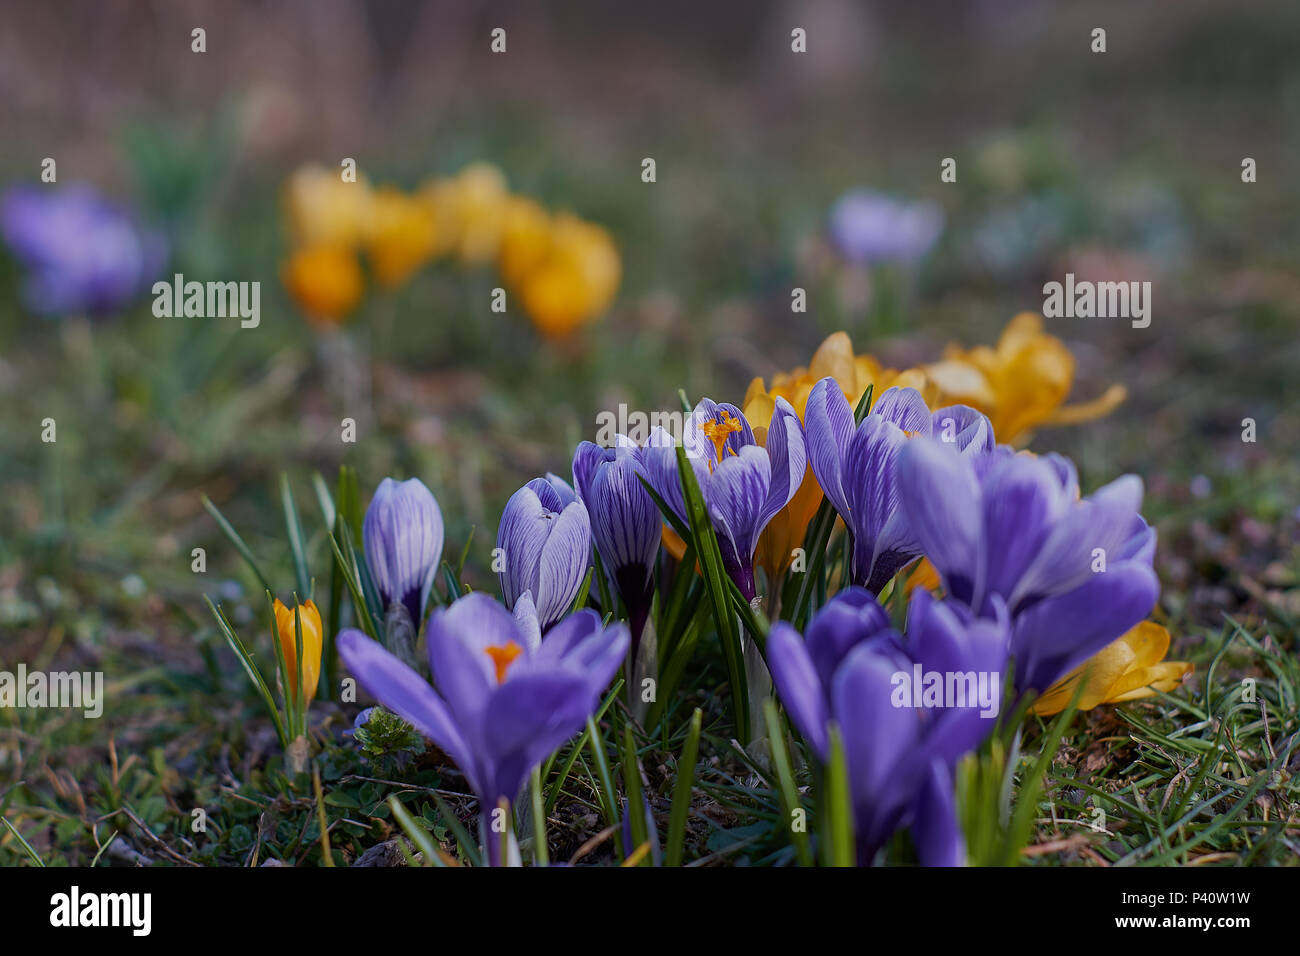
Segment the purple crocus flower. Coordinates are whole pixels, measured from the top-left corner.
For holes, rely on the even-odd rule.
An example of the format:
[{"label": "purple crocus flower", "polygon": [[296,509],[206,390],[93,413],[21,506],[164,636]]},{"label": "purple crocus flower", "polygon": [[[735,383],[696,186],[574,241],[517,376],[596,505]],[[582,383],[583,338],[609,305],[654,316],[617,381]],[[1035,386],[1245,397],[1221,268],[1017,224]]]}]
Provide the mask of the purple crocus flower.
[{"label": "purple crocus flower", "polygon": [[865,189],[856,189],[843,194],[834,204],[829,214],[828,230],[832,243],[841,256],[853,264],[868,265],[885,262],[914,263],[925,257],[944,229],[944,213],[937,203],[926,201],[910,202],[896,199]]},{"label": "purple crocus flower", "polygon": [[536,607],[542,629],[546,629],[562,618],[571,606],[581,587],[589,565],[591,546],[591,526],[587,509],[569,485],[556,475],[549,474],[544,478],[531,479],[509,499],[502,514],[497,537],[498,558],[504,562],[498,575],[506,605],[513,609],[524,594],[528,593]]},{"label": "purple crocus flower", "polygon": [[401,482],[386,477],[379,486],[366,513],[363,526],[364,548],[368,565],[385,607],[398,602],[405,607],[414,626],[418,628],[444,547],[444,524],[438,503],[429,489],[417,477]]},{"label": "purple crocus flower", "polygon": [[487,594],[472,593],[431,614],[426,634],[433,685],[360,631],[348,628],[338,636],[339,651],[350,671],[379,702],[420,730],[453,760],[479,798],[483,838],[491,864],[501,864],[501,840],[491,831],[491,816],[501,801],[514,802],[531,770],[579,731],[598,706],[600,695],[619,668],[628,647],[628,633],[625,624],[602,628],[600,615],[587,608],[564,619],[542,641],[530,597],[521,598],[514,616]]},{"label": "purple crocus flower", "polygon": [[641,482],[642,469],[635,456],[635,444],[619,435],[619,444],[614,448],[603,448],[591,442],[582,442],[575,451],[573,462],[574,485],[588,510],[593,543],[613,587],[621,597],[629,613],[634,657],[653,597],[652,573],[661,538],[662,519],[653,500]]},{"label": "purple crocus flower", "polygon": [[[718,534],[722,559],[731,578],[749,601],[756,597],[753,556],[761,532],[798,490],[807,465],[803,428],[796,413],[784,398],[777,398],[765,446],[757,444],[751,426],[736,406],[705,399],[697,404],[685,426],[683,440],[713,526]],[[674,446],[653,442],[636,452],[651,486],[683,522],[687,521]]]},{"label": "purple crocus flower", "polygon": [[[778,693],[792,720],[822,764],[830,759],[830,726],[838,726],[843,742],[852,798],[859,864],[868,865],[896,829],[910,827],[921,863],[930,866],[959,866],[964,856],[963,838],[956,819],[952,788],[952,765],[984,739],[995,723],[1007,647],[1006,619],[981,621],[963,609],[937,603],[929,593],[919,590],[909,606],[906,642],[890,626],[888,616],[867,590],[852,586],[837,594],[811,621],[804,639],[785,621],[774,624],[768,640],[767,658]],[[984,698],[965,696],[976,687],[986,691]],[[950,701],[942,692],[950,686],[958,696]],[[922,687],[912,688],[917,675],[923,675]]]},{"label": "purple crocus flower", "polygon": [[985,456],[994,446],[992,425],[984,415],[966,406],[953,405],[931,413],[917,389],[893,387],[876,398],[870,413],[855,427],[853,410],[839,384],[830,376],[816,383],[810,393],[804,413],[809,462],[821,488],[848,527],[852,538],[851,580],[878,594],[900,569],[922,552],[899,506],[898,454],[911,437],[937,435],[965,456]]},{"label": "purple crocus flower", "polygon": [[1157,537],[1141,516],[1142,482],[1134,475],[1125,475],[1081,500],[1074,465],[1056,454],[1040,457],[1001,450],[980,466],[932,441],[914,441],[901,453],[898,465],[901,505],[920,547],[939,572],[949,597],[988,617],[997,603],[1004,603],[1012,622],[1011,652],[1014,658],[1017,691],[1042,691],[1145,618],[1158,598],[1159,584],[1151,565]]},{"label": "purple crocus flower", "polygon": [[167,244],[161,233],[140,227],[125,209],[103,198],[86,184],[60,188],[19,185],[10,188],[0,200],[0,234],[14,256],[26,269],[21,295],[28,308],[42,315],[63,315],[75,313],[106,314],[120,310],[144,292],[166,263]]}]

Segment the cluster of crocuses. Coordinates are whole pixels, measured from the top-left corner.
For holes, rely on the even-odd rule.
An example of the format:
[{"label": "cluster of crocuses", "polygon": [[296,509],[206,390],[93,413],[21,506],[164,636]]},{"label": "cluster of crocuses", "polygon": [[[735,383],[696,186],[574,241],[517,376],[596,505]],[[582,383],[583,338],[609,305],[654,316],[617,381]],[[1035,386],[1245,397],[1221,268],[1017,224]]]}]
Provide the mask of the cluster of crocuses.
[{"label": "cluster of crocuses", "polygon": [[[481,799],[489,859],[502,861],[511,844],[493,837],[491,812],[516,800],[531,769],[582,727],[621,665],[633,667],[654,599],[665,523],[684,530],[705,519],[739,605],[726,595],[713,608],[773,606],[774,581],[755,570],[755,555],[765,530],[798,493],[809,468],[847,539],[834,594],[809,617],[806,606],[767,627],[760,615],[740,615],[793,722],[818,761],[830,761],[832,739],[839,741],[849,784],[859,863],[870,864],[894,832],[907,828],[922,863],[952,865],[964,859],[952,784],[955,763],[989,736],[1003,704],[1050,692],[1142,621],[1155,606],[1159,585],[1151,567],[1156,535],[1140,515],[1142,482],[1129,475],[1081,498],[1073,464],[1055,455],[1037,456],[997,444],[990,419],[967,405],[930,409],[917,389],[895,386],[854,409],[841,385],[829,375],[812,385],[801,417],[785,398],[775,397],[767,425],[757,433],[739,407],[704,399],[692,409],[679,438],[657,428],[643,444],[620,435],[612,449],[583,442],[572,457],[572,484],[553,474],[530,481],[510,498],[501,517],[493,558],[505,604],[475,593],[433,610],[425,629],[432,686],[421,675],[405,638],[388,649],[355,629],[339,636],[341,657],[376,699],[429,735],[459,766]],[[366,558],[394,633],[409,634],[425,617],[443,542],[441,513],[432,493],[418,480],[383,481],[363,524]],[[898,629],[878,597],[901,592],[900,574],[925,557],[942,588],[916,588]],[[808,524],[804,544],[827,554],[827,537]],[[572,610],[596,598],[595,576],[606,607]],[[692,516],[691,501],[700,499],[707,519]]]},{"label": "cluster of crocuses", "polygon": [[495,263],[510,296],[517,298],[532,322],[545,336],[560,337],[600,316],[611,304],[621,279],[621,260],[616,246],[606,229],[565,212],[550,213],[533,199],[509,192],[503,172],[489,163],[473,163],[451,177],[431,179],[413,193],[388,185],[373,188],[362,174],[344,179],[344,171],[315,166],[300,167],[288,180],[283,194],[293,249],[282,270],[286,288],[310,318],[327,323],[339,323],[358,306],[366,290],[360,252],[379,286],[390,289],[406,283],[417,271],[444,255],[470,267]]}]

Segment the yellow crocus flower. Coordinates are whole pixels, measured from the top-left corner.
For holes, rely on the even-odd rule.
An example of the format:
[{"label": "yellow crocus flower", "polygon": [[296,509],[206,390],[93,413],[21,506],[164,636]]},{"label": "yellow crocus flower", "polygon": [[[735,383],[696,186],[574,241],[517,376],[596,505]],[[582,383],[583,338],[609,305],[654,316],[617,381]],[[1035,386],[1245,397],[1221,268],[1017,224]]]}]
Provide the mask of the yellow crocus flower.
[{"label": "yellow crocus flower", "polygon": [[1152,696],[1156,691],[1167,692],[1173,690],[1194,667],[1189,662],[1163,661],[1170,644],[1170,635],[1163,626],[1149,621],[1143,621],[1055,684],[1032,704],[1031,712],[1044,716],[1056,715],[1068,705],[1082,679],[1086,682],[1078,703],[1078,710],[1089,710],[1099,705],[1124,702]]},{"label": "yellow crocus flower", "polygon": [[505,285],[518,288],[528,274],[540,267],[551,253],[553,242],[553,225],[551,217],[540,203],[527,197],[512,196],[508,202],[504,220],[498,258],[498,268]]},{"label": "yellow crocus flower", "polygon": [[294,245],[300,247],[327,245],[351,249],[365,241],[370,221],[372,196],[368,182],[360,176],[356,182],[343,182],[339,171],[315,164],[299,168],[289,178],[284,187],[283,200],[289,229]]},{"label": "yellow crocus flower", "polygon": [[1044,332],[1042,320],[1037,314],[1025,312],[1014,317],[1002,333],[996,347],[978,346],[968,351],[952,344],[946,351],[943,360],[924,366],[924,371],[937,387],[939,404],[966,403],[989,416],[999,443],[1015,444],[1037,426],[1073,424],[1106,415],[1126,398],[1124,387],[1115,384],[1095,401],[1072,406],[1062,406],[1072,386],[1075,368],[1074,357],[1062,341]]},{"label": "yellow crocus flower", "polygon": [[444,202],[451,204],[445,213],[457,222],[459,228],[455,245],[456,253],[465,264],[484,265],[497,257],[506,212],[510,197],[505,176],[497,166],[484,162],[477,162],[467,166],[454,178],[452,188],[443,195]]},{"label": "yellow crocus flower", "polygon": [[357,306],[364,292],[364,280],[360,266],[354,253],[343,247],[331,245],[317,245],[303,248],[293,253],[282,268],[282,279],[290,295],[309,316],[324,323],[338,323]]},{"label": "yellow crocus flower", "polygon": [[298,690],[297,673],[297,627],[295,617],[299,619],[302,635],[302,659],[304,700],[311,701],[315,696],[319,679],[323,640],[323,628],[319,611],[312,600],[307,600],[292,611],[277,598],[274,605],[278,637],[283,654],[285,675],[284,688],[286,694],[296,695]]},{"label": "yellow crocus flower", "polygon": [[381,284],[390,287],[399,285],[434,257],[437,247],[437,227],[434,212],[426,203],[393,187],[382,187],[374,193],[371,208],[372,214],[366,241],[367,254],[376,277]]},{"label": "yellow crocus flower", "polygon": [[524,273],[518,284],[524,308],[535,327],[547,337],[557,338],[567,335],[578,326],[596,318],[609,307],[617,291],[621,277],[621,259],[612,237],[601,227],[564,213],[553,217],[548,251],[535,266]]}]

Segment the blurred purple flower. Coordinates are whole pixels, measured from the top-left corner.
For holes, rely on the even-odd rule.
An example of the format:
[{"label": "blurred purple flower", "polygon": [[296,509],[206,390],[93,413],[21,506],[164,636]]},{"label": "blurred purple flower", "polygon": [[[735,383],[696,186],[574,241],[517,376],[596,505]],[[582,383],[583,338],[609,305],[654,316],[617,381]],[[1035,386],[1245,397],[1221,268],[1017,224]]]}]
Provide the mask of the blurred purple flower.
[{"label": "blurred purple flower", "polygon": [[926,201],[903,201],[866,189],[856,189],[845,193],[833,205],[828,218],[828,230],[832,243],[841,256],[853,264],[868,265],[885,262],[912,264],[923,258],[934,245],[944,228],[944,213],[937,203]]},{"label": "blurred purple flower", "polygon": [[1081,500],[1073,463],[1057,455],[1037,457],[1000,448],[979,467],[970,459],[925,439],[909,443],[899,456],[898,471],[902,510],[920,548],[941,574],[948,596],[982,616],[992,615],[997,604],[1004,604],[1012,621],[1011,647],[1018,691],[1042,691],[1145,618],[1159,597],[1159,583],[1151,566],[1157,537],[1139,513],[1143,488],[1140,478],[1127,474]]},{"label": "blurred purple flower", "polygon": [[853,806],[859,864],[868,865],[896,829],[910,827],[923,866],[959,866],[964,856],[963,838],[955,815],[951,770],[956,761],[981,743],[996,723],[996,713],[983,712],[978,699],[920,705],[901,696],[898,688],[916,672],[986,677],[986,689],[997,674],[996,705],[1001,703],[1000,680],[1007,658],[1007,629],[1005,612],[996,620],[980,620],[961,607],[938,603],[927,591],[917,591],[909,607],[906,643],[891,626],[887,613],[867,590],[851,586],[838,594],[811,620],[804,639],[786,622],[775,623],[769,636],[767,659],[777,691],[792,720],[822,764],[830,759],[830,726],[838,726],[843,741]]},{"label": "blurred purple flower", "polygon": [[628,629],[622,624],[603,629],[599,614],[587,608],[564,619],[541,640],[531,599],[523,597],[514,616],[487,594],[472,593],[431,614],[426,634],[433,685],[360,631],[348,628],[338,636],[339,652],[351,672],[379,702],[424,733],[455,762],[479,798],[482,836],[492,865],[502,864],[501,843],[489,822],[501,800],[515,802],[531,770],[577,732],[598,707],[600,695],[619,668],[628,647]]},{"label": "blurred purple flower", "polygon": [[937,436],[966,456],[986,456],[994,447],[992,426],[986,416],[964,405],[948,406],[931,414],[919,392],[912,388],[892,387],[876,398],[870,413],[855,428],[854,413],[837,381],[827,376],[811,389],[805,411],[805,430],[809,460],[819,485],[848,527],[852,538],[851,581],[877,594],[902,567],[922,553],[899,505],[897,458],[910,436]]},{"label": "blurred purple flower", "polygon": [[386,477],[380,484],[365,515],[363,530],[364,548],[368,565],[377,588],[386,607],[396,602],[404,604],[414,626],[418,628],[444,546],[444,525],[439,506],[432,492],[416,477],[400,482]]},{"label": "blurred purple flower", "polygon": [[629,613],[634,658],[653,595],[652,573],[661,538],[662,519],[652,498],[641,483],[642,470],[635,456],[635,445],[620,435],[620,446],[606,449],[590,442],[582,442],[575,451],[573,462],[574,484],[588,511],[594,546],[612,586],[622,599]]},{"label": "blurred purple flower", "polygon": [[0,236],[26,272],[22,286],[22,298],[29,309],[45,316],[84,313],[99,315],[117,312],[141,295],[160,273],[167,259],[167,244],[161,233],[141,227],[124,208],[103,198],[88,185],[76,185],[61,189],[17,184],[0,197]]},{"label": "blurred purple flower", "polygon": [[[683,442],[713,525],[718,534],[722,558],[730,577],[749,601],[756,597],[753,556],[759,537],[771,519],[790,501],[803,479],[807,463],[803,427],[788,401],[778,397],[764,446],[758,445],[748,421],[736,406],[704,399],[695,407],[684,428]],[[687,522],[674,446],[653,440],[636,453],[650,485],[683,522]]]},{"label": "blurred purple flower", "polygon": [[497,545],[504,563],[498,575],[506,605],[513,610],[523,594],[530,593],[543,631],[562,618],[570,608],[581,587],[589,565],[591,549],[591,526],[587,509],[569,485],[557,476],[549,474],[544,478],[533,479],[517,491],[506,504],[498,529]]}]

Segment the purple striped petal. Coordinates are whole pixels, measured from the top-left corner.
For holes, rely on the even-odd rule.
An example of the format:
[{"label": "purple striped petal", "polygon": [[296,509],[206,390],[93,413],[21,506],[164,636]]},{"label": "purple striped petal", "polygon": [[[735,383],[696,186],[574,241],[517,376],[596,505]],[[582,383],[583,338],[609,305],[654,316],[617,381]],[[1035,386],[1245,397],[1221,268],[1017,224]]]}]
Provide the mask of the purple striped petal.
[{"label": "purple striped petal", "polygon": [[842,458],[855,430],[853,412],[837,382],[833,378],[825,377],[813,386],[805,407],[805,434],[807,445],[807,456],[819,485],[837,511],[843,516],[849,509],[843,485]]},{"label": "purple striped petal", "polygon": [[908,440],[901,429],[884,418],[871,415],[864,420],[851,440],[844,458],[844,480],[848,514],[842,515],[852,530],[854,540],[853,581],[877,594],[901,565],[919,553],[915,539],[901,513],[896,459]]},{"label": "purple striped petal", "polygon": [[951,405],[935,411],[932,417],[931,434],[938,442],[955,447],[961,453],[972,456],[988,455],[995,449],[995,439],[991,423],[985,415],[969,406],[961,405]]},{"label": "purple striped petal", "polygon": [[793,407],[783,398],[778,397],[768,430],[765,447],[770,462],[771,478],[768,495],[760,516],[761,524],[765,527],[772,517],[788,504],[801,485],[807,468],[807,458],[803,427]]},{"label": "purple striped petal", "polygon": [[552,480],[534,479],[514,494],[507,503],[498,531],[497,546],[504,551],[504,570],[498,573],[506,604],[513,608],[523,591],[531,591],[543,630],[558,621],[572,603],[584,579],[590,556],[590,522],[586,508],[563,481],[552,476]]},{"label": "purple striped petal", "polygon": [[874,399],[870,414],[871,417],[878,417],[894,425],[905,432],[922,437],[929,437],[931,433],[931,413],[919,391],[914,388],[894,386],[888,389]]},{"label": "purple striped petal", "polygon": [[400,483],[386,477],[380,484],[366,513],[363,526],[363,540],[367,563],[376,586],[385,604],[400,602],[406,606],[414,624],[418,627],[444,547],[444,524],[438,503],[427,487],[416,477]]}]

